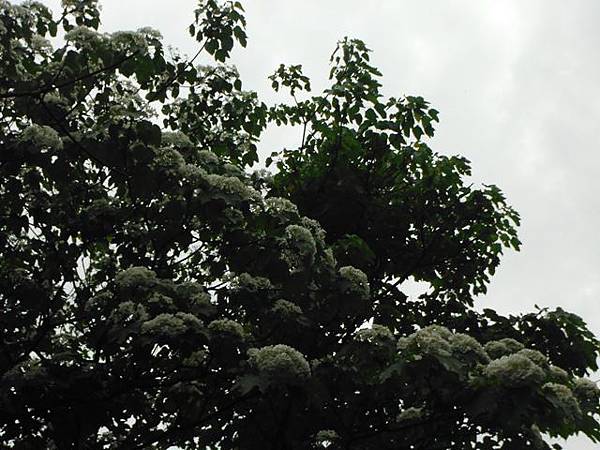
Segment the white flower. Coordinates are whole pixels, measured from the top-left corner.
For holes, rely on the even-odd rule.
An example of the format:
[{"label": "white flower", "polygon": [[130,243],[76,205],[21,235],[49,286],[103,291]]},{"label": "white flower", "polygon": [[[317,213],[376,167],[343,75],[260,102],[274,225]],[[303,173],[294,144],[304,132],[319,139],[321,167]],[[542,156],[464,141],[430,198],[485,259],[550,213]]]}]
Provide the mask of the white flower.
[{"label": "white flower", "polygon": [[597,384],[590,380],[585,378],[578,378],[574,380],[573,392],[576,397],[584,408],[597,406],[599,401],[600,395],[600,390],[597,385]]},{"label": "white flower", "polygon": [[411,421],[419,419],[423,416],[423,412],[422,408],[413,407],[409,407],[401,412],[397,417],[396,419],[398,422],[407,421]]},{"label": "white flower", "polygon": [[192,314],[179,312],[177,314],[171,314],[163,313],[150,320],[143,323],[141,329],[142,333],[167,337],[177,337],[189,331],[199,332],[203,327],[202,321]]},{"label": "white flower", "polygon": [[542,390],[560,410],[560,414],[571,420],[577,419],[582,413],[576,398],[568,387],[564,385],[556,383],[547,383],[542,386]]},{"label": "white flower", "polygon": [[310,367],[304,356],[298,351],[291,347],[281,344],[263,347],[259,349],[253,348],[248,351],[249,359],[250,364],[263,375],[273,380],[280,381],[291,381],[304,379],[310,376]]},{"label": "white flower", "polygon": [[302,226],[308,229],[316,239],[316,240],[320,242],[324,242],[326,237],[326,232],[321,226],[319,222],[313,219],[303,216],[301,219]]},{"label": "white flower", "polygon": [[65,33],[65,41],[72,43],[79,47],[85,47],[92,48],[96,46],[99,42],[105,40],[106,36],[97,32],[89,27],[83,26],[76,26],[71,30]]},{"label": "white flower", "polygon": [[193,147],[193,144],[190,139],[187,135],[180,131],[174,132],[163,132],[161,136],[161,144],[165,146],[169,146],[185,148]]},{"label": "white flower", "polygon": [[406,337],[398,339],[397,347],[400,351],[419,355],[446,356],[451,356],[452,352],[452,348],[449,342],[452,334],[447,328],[436,325],[431,325],[420,330]]},{"label": "white flower", "polygon": [[549,376],[550,380],[558,383],[565,384],[569,383],[569,374],[563,369],[554,365],[550,365],[548,369]]},{"label": "white flower", "polygon": [[321,430],[315,434],[315,441],[319,444],[330,444],[334,441],[338,439],[339,439],[339,437],[338,433],[333,430]]},{"label": "white flower", "polygon": [[300,271],[305,266],[313,263],[316,252],[316,245],[313,236],[309,230],[299,225],[289,225],[285,231],[287,247],[284,251],[284,258],[292,271]]},{"label": "white flower", "polygon": [[537,365],[545,369],[549,368],[548,358],[537,350],[529,349],[521,349],[516,354],[525,356]]},{"label": "white flower", "polygon": [[302,315],[302,310],[299,306],[294,303],[281,299],[276,301],[270,311],[277,316],[285,319],[290,318],[295,318]]},{"label": "white flower", "polygon": [[203,365],[207,358],[207,353],[203,350],[198,350],[191,353],[188,357],[183,360],[183,364],[186,366],[199,367]]},{"label": "white flower", "polygon": [[216,154],[209,150],[202,150],[198,151],[197,156],[201,164],[206,165],[215,165],[219,164],[219,159]]},{"label": "white flower", "polygon": [[394,339],[394,337],[390,330],[386,327],[382,325],[378,324],[373,324],[371,328],[363,328],[356,332],[356,340],[360,342],[369,342],[373,343],[390,342]]},{"label": "white flower", "polygon": [[269,279],[262,277],[258,277],[252,276],[247,273],[242,273],[236,277],[235,282],[237,289],[249,291],[254,293],[268,291],[272,290],[273,286]]},{"label": "white flower", "polygon": [[268,212],[273,213],[281,214],[291,219],[300,217],[297,206],[290,201],[286,199],[278,197],[270,197],[265,200],[265,205]]},{"label": "white flower", "polygon": [[55,149],[59,150],[63,148],[63,144],[57,132],[51,127],[43,125],[32,124],[23,130],[21,137],[21,141],[30,142],[39,147]]},{"label": "white flower", "polygon": [[112,43],[122,47],[126,47],[130,52],[135,51],[143,53],[147,51],[148,47],[146,36],[142,33],[138,31],[118,31],[110,34],[110,36]]},{"label": "white flower", "polygon": [[118,273],[115,278],[115,283],[118,289],[123,292],[130,292],[137,289],[146,289],[154,287],[157,282],[156,273],[153,271],[144,267],[132,267]]},{"label": "white flower", "polygon": [[215,189],[228,195],[232,195],[240,197],[243,200],[257,199],[259,196],[258,192],[251,187],[245,184],[238,177],[224,176],[213,174],[206,175],[207,182]]},{"label": "white flower", "polygon": [[142,322],[148,320],[148,315],[143,305],[129,301],[127,301],[119,304],[117,308],[110,313],[109,320],[119,325],[124,325],[133,322]]},{"label": "white flower", "polygon": [[519,342],[511,338],[504,338],[497,341],[490,341],[486,343],[484,347],[486,351],[491,359],[495,359],[515,353],[524,348],[524,346]]},{"label": "white flower", "polygon": [[213,321],[209,323],[208,328],[212,335],[216,336],[232,338],[236,340],[243,340],[245,337],[245,332],[241,324],[233,320],[227,319],[219,319]]},{"label": "white flower", "polygon": [[517,354],[503,356],[490,362],[484,369],[484,374],[488,377],[506,385],[512,385],[517,386],[527,384],[539,384],[545,379],[545,374],[543,370],[526,356]]},{"label": "white flower", "polygon": [[346,283],[346,292],[347,292],[363,300],[368,299],[370,292],[368,279],[365,273],[358,269],[351,266],[344,266],[339,269],[339,273],[341,277]]},{"label": "white flower", "polygon": [[485,363],[489,362],[489,358],[482,345],[475,339],[471,336],[461,333],[451,335],[450,342],[452,349],[452,353],[456,355],[461,359],[464,357],[469,357],[474,358],[475,361]]}]

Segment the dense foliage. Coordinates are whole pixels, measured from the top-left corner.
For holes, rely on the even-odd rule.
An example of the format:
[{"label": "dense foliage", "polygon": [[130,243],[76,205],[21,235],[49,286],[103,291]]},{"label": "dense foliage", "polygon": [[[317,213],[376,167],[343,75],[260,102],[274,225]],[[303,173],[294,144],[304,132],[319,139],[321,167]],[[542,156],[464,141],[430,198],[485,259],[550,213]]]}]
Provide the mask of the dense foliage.
[{"label": "dense foliage", "polygon": [[[299,66],[280,66],[271,78],[274,88],[290,90],[290,104],[268,106],[244,89],[235,68],[224,64],[236,42],[246,45],[244,12],[240,3],[201,0],[189,30],[203,52],[215,58],[214,66],[196,66],[195,59],[167,53],[159,33],[150,29],[108,34],[101,31],[97,0],[63,0],[63,11],[57,16],[40,3],[0,3],[0,439],[8,449],[167,448],[172,445],[192,449],[500,449],[548,449],[546,435],[567,437],[580,431],[600,442],[599,388],[583,376],[595,369],[600,344],[579,317],[560,309],[506,317],[473,309],[474,297],[484,292],[504,249],[520,247],[516,232],[519,218],[496,186],[470,186],[468,160],[436,154],[427,146],[439,114],[421,97],[384,98],[380,92],[379,73],[369,62],[369,51],[360,40],[343,39],[331,57],[330,89],[311,97],[310,83]],[[305,132],[298,149],[275,152],[268,160],[277,170],[252,172],[259,136],[268,123],[300,125]],[[411,299],[401,291],[406,280],[424,281],[430,287],[424,295]]]}]

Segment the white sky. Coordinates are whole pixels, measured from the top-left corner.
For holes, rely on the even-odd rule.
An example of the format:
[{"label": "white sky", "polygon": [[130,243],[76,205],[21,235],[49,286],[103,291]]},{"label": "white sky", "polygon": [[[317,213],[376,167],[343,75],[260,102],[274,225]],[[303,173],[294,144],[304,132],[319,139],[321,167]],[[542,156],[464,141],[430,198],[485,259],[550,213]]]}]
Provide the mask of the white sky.
[{"label": "white sky", "polygon": [[[256,90],[265,101],[275,101],[267,78],[280,63],[302,64],[316,91],[325,86],[328,58],[337,40],[346,35],[363,39],[374,52],[372,61],[383,73],[384,92],[390,95],[423,95],[441,114],[436,136],[430,146],[441,153],[464,155],[472,161],[475,180],[499,185],[522,216],[520,235],[523,245],[521,253],[507,253],[486,297],[480,299],[479,307],[492,307],[503,313],[529,312],[537,304],[541,306],[561,306],[582,316],[596,334],[600,336],[600,175],[600,59],[597,52],[600,47],[600,1],[592,0],[559,1],[555,0],[432,0],[428,1],[382,0],[360,1],[356,0],[246,0],[249,42],[246,50],[236,51],[232,61],[238,66],[246,89]],[[166,42],[188,54],[194,54],[198,46],[187,36],[186,27],[191,21],[195,0],[103,0],[103,20],[105,32],[151,26],[163,32]],[[295,130],[277,129],[267,131],[260,147],[263,156],[284,146],[297,146],[300,136]],[[595,445],[585,439],[575,438],[566,445],[567,450],[590,450]],[[58,0],[45,0],[45,4],[58,5]]]}]

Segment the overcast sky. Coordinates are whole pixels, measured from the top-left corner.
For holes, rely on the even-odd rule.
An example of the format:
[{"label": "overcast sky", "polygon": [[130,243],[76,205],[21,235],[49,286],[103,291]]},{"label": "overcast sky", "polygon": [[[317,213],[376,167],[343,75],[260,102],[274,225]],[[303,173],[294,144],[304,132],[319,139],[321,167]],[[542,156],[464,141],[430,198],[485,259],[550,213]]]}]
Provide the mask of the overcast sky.
[{"label": "overcast sky", "polygon": [[[234,52],[233,61],[241,72],[245,88],[256,90],[265,101],[276,101],[266,77],[282,62],[303,65],[316,90],[325,86],[328,58],[337,40],[346,35],[363,39],[374,52],[372,61],[383,71],[384,93],[391,95],[423,95],[441,114],[436,136],[429,144],[439,153],[464,155],[473,162],[474,181],[498,184],[522,216],[520,235],[523,245],[521,253],[507,253],[486,297],[480,299],[479,307],[492,307],[504,313],[528,312],[536,305],[554,307],[559,305],[582,316],[596,334],[600,336],[600,185],[600,57],[600,1],[509,0],[431,1],[373,0],[369,2],[354,0],[246,0],[249,42],[246,50]],[[191,21],[195,0],[103,0],[103,21],[106,32],[152,25],[163,33],[166,42],[191,55],[198,45],[187,36],[186,27]],[[298,145],[300,135],[293,129],[268,130],[261,144],[261,154]],[[584,439],[573,439],[565,446],[569,450],[589,450],[595,445]],[[58,0],[47,0],[47,4],[58,5]]]}]

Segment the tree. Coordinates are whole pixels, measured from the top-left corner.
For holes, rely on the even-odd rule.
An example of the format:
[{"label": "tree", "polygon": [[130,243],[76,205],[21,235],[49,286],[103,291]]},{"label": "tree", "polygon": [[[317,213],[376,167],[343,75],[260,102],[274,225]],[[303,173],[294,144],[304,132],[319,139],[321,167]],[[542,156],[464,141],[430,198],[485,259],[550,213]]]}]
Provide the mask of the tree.
[{"label": "tree", "polygon": [[[482,314],[472,308],[475,295],[484,293],[504,249],[520,247],[516,232],[519,218],[496,186],[468,186],[469,163],[465,158],[440,156],[427,146],[439,114],[422,97],[382,98],[378,72],[369,62],[369,51],[360,40],[343,39],[332,56],[331,87],[321,95],[307,96],[311,84],[299,66],[280,66],[271,78],[275,89],[288,88],[293,103],[268,106],[243,88],[237,70],[225,63],[235,42],[246,46],[245,21],[240,3],[201,0],[189,30],[201,46],[196,56],[166,55],[159,33],[150,29],[109,34],[101,33],[97,0],[64,0],[62,14],[56,17],[40,3],[14,4],[0,0],[0,302],[0,436],[6,447],[18,449],[168,448],[269,449],[341,448],[439,449],[549,449],[545,435],[568,437],[580,431],[600,443],[599,390],[585,375],[596,368],[600,344],[580,318],[559,308],[506,318],[487,308]],[[300,148],[273,153],[267,162],[277,164],[275,173],[249,170],[257,160],[258,137],[268,123],[302,125],[304,132]],[[431,288],[419,298],[408,298],[400,289],[407,278],[427,282]],[[215,66],[194,65],[200,52],[214,56]],[[64,30],[64,43],[54,48],[50,40]]]}]

